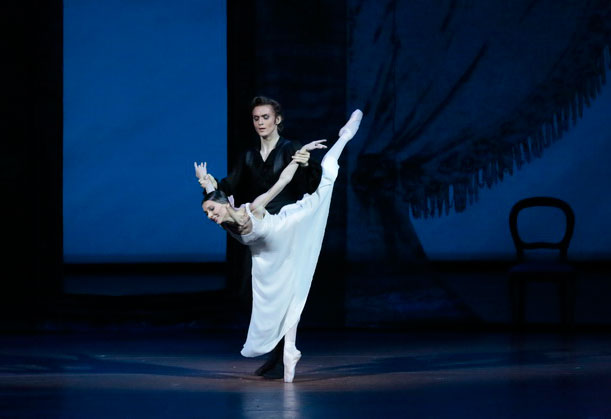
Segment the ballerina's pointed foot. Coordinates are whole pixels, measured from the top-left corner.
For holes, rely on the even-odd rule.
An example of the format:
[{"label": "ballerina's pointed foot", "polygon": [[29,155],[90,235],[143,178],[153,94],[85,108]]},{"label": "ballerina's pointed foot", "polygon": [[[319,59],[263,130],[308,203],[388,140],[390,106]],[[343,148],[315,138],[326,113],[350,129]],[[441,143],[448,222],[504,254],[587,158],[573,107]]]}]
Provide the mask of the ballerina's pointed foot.
[{"label": "ballerina's pointed foot", "polygon": [[339,136],[348,140],[352,139],[358,130],[363,116],[363,112],[357,108],[351,115],[347,123],[341,128],[339,132]]},{"label": "ballerina's pointed foot", "polygon": [[299,360],[300,360],[301,356],[301,352],[296,349],[291,351],[286,349],[283,355],[284,371],[284,383],[292,383],[294,378],[296,365]]}]

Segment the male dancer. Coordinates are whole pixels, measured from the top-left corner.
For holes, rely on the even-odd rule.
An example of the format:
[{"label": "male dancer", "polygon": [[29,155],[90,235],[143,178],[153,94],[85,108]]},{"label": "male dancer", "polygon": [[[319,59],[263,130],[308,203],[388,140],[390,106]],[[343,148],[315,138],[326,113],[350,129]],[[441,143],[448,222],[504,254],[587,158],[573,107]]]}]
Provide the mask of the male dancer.
[{"label": "male dancer", "polygon": [[[302,198],[305,193],[313,193],[320,182],[322,170],[319,162],[309,160],[311,154],[307,151],[301,151],[302,146],[299,142],[288,140],[280,136],[283,126],[283,115],[281,105],[275,100],[259,95],[251,101],[251,113],[253,125],[260,139],[259,147],[251,147],[239,158],[230,174],[218,183],[217,188],[229,196],[233,195],[237,206],[247,202],[251,202],[274,185],[283,169],[294,159],[300,166],[293,179],[276,198],[265,207],[270,214],[277,214],[283,206],[293,203]],[[241,263],[237,292],[240,299],[252,302],[251,278],[251,258],[249,248],[240,245],[235,250]],[[284,343],[284,338],[270,354],[268,359],[254,374],[268,378],[281,378],[283,374],[282,358]]]}]

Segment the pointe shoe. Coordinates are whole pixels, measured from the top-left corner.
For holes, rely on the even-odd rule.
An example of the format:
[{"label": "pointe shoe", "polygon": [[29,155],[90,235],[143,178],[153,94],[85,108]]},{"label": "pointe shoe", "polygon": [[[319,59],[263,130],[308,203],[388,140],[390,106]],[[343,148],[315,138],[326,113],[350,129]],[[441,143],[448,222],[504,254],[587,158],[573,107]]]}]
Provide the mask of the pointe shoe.
[{"label": "pointe shoe", "polygon": [[284,383],[292,383],[294,378],[296,365],[299,360],[300,360],[301,356],[301,352],[296,349],[291,351],[286,349],[283,355],[284,371]]},{"label": "pointe shoe", "polygon": [[341,128],[339,132],[339,136],[344,138],[351,139],[356,133],[358,131],[363,114],[361,110],[356,109],[351,115],[347,123]]}]

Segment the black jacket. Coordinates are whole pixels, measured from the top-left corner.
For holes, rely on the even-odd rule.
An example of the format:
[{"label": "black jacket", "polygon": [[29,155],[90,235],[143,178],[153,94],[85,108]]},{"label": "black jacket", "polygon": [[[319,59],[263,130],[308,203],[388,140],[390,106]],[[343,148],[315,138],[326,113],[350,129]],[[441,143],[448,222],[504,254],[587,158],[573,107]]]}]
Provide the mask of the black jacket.
[{"label": "black jacket", "polygon": [[[281,137],[265,162],[261,157],[259,148],[251,148],[241,155],[231,173],[219,183],[218,188],[229,196],[233,194],[236,206],[252,201],[258,196],[269,190],[278,179],[283,169],[291,162],[291,158],[302,145],[298,142],[285,139]],[[322,171],[320,164],[311,157],[307,167],[299,167],[292,180],[277,197],[276,197],[265,207],[270,214],[277,214],[283,206],[293,203],[302,198],[304,194],[314,192],[319,185]]]}]

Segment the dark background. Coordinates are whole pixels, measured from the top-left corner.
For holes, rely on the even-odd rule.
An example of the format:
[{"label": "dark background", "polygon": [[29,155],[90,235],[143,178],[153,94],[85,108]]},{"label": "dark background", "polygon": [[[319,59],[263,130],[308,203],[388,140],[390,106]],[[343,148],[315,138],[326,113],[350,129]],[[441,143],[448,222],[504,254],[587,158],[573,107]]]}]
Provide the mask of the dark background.
[{"label": "dark background", "polygon": [[[1,295],[3,328],[8,330],[160,326],[233,327],[246,324],[248,310],[240,309],[221,285],[212,291],[184,290],[126,295],[71,290],[66,284],[77,276],[97,283],[97,289],[117,279],[194,278],[226,277],[229,288],[234,282],[233,243],[229,244],[227,264],[63,265],[62,256],[62,6],[61,1],[8,3],[6,17],[15,24],[9,26],[11,47],[5,57],[11,74],[6,83],[5,136],[2,156],[4,267]],[[351,6],[342,2],[228,2],[227,23],[228,112],[228,149],[229,165],[245,146],[244,138],[253,138],[247,113],[249,100],[258,93],[276,98],[284,105],[288,122],[285,136],[302,140],[329,137],[329,127],[341,127],[350,107],[361,106],[350,91],[350,24],[354,24]],[[357,244],[346,218],[350,179],[348,171],[342,171],[337,183],[324,246],[308,306],[304,314],[304,324],[319,327],[365,326],[384,327],[505,327],[509,321],[506,272],[512,261],[505,259],[453,261],[403,257],[398,251],[392,264],[381,258],[364,265],[353,263],[347,252]],[[576,263],[580,271],[576,322],[583,327],[604,327],[611,324],[611,311],[606,304],[610,289],[608,252],[593,258],[582,258]],[[543,285],[534,290],[528,318],[547,327],[558,321],[554,290]]]}]

